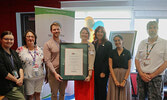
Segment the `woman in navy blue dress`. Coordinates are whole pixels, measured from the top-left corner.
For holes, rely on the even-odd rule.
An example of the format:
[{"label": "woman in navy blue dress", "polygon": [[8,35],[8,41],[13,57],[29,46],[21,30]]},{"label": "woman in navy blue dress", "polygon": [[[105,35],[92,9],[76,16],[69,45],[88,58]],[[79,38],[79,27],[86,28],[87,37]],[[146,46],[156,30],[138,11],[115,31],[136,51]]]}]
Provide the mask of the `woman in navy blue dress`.
[{"label": "woman in navy blue dress", "polygon": [[109,55],[112,50],[112,46],[111,42],[106,39],[106,32],[103,26],[98,26],[95,30],[95,37],[93,43],[95,47],[96,53],[95,61],[94,66],[94,73],[95,89],[95,100],[106,100],[107,93],[107,89],[106,88],[108,80],[109,72],[109,62],[108,64]]}]

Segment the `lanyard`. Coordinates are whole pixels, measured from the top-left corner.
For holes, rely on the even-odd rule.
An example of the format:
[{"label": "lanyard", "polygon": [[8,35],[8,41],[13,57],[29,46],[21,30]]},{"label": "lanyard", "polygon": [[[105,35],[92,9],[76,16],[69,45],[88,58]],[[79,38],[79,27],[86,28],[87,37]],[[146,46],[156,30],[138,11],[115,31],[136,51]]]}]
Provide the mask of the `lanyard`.
[{"label": "lanyard", "polygon": [[156,43],[154,44],[153,45],[149,51],[148,50],[148,43],[147,45],[146,56],[147,54],[146,59],[147,59],[152,50]]},{"label": "lanyard", "polygon": [[35,65],[36,57],[36,49],[34,49],[34,57],[32,54],[29,50],[28,48],[29,55],[30,54],[33,59],[33,65]]},{"label": "lanyard", "polygon": [[15,69],[13,58],[13,56],[11,54],[9,58],[10,59],[12,66],[13,69]]}]

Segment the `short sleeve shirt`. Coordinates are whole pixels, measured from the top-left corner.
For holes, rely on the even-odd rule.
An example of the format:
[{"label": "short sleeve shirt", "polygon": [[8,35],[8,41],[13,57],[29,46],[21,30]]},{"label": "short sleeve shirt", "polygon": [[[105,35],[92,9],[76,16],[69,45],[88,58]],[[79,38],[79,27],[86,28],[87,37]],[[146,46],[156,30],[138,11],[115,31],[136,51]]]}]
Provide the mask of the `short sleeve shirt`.
[{"label": "short sleeve shirt", "polygon": [[[43,53],[42,48],[41,48],[38,46],[37,45],[36,52],[33,51],[35,50],[29,51],[26,47],[22,46],[18,48],[17,48],[16,52],[17,51],[22,62],[23,62],[24,76],[25,79],[32,79],[44,77],[44,69],[42,65],[43,61]],[[34,72],[33,67],[34,67],[33,62],[33,57],[32,58],[31,53],[34,57],[34,55],[36,55],[35,60],[35,65],[38,66],[38,72]]]},{"label": "short sleeve shirt", "polygon": [[111,52],[110,57],[111,59],[112,57],[113,64],[113,66],[112,64],[113,68],[121,68],[128,69],[128,62],[131,58],[131,54],[130,53],[127,49],[123,48],[123,52],[119,55],[121,56],[118,55],[117,49],[115,49]]},{"label": "short sleeve shirt", "polygon": [[[141,42],[139,45],[137,53],[135,59],[136,59],[140,62],[140,66],[141,70],[145,73],[152,73],[158,69],[166,60],[167,62],[167,40],[161,39],[163,38],[158,37],[157,41],[153,42],[155,43],[150,44],[148,41],[148,39],[146,39],[142,41]],[[149,65],[145,66],[144,67],[144,62],[146,58],[149,59]],[[151,50],[151,52],[150,52],[148,58],[147,56],[147,52],[149,51]],[[165,73],[163,72],[159,75],[163,75]],[[148,51],[147,48],[147,44],[148,46]],[[154,48],[153,46],[154,44]],[[150,49],[152,48],[152,50]]]}]

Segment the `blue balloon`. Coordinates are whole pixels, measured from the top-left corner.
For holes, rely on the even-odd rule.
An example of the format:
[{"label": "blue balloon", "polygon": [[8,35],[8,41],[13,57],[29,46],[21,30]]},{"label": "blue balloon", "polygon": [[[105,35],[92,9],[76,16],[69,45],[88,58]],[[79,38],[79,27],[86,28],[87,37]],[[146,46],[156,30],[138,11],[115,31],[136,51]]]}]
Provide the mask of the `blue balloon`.
[{"label": "blue balloon", "polygon": [[103,26],[104,28],[104,23],[101,21],[97,21],[96,23],[95,21],[93,28],[91,29],[95,30],[98,26]]}]

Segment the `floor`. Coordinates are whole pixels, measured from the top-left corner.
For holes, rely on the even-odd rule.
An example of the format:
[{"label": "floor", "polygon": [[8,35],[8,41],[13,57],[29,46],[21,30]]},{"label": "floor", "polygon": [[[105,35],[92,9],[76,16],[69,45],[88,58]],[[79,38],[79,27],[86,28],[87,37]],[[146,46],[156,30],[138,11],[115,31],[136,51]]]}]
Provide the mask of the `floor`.
[{"label": "floor", "polygon": [[[132,97],[132,100],[139,100],[138,97],[134,98],[136,97]],[[163,99],[163,100],[167,100],[167,97]]]},{"label": "floor", "polygon": [[132,97],[132,100],[140,100],[136,97],[137,98],[133,97]]}]

